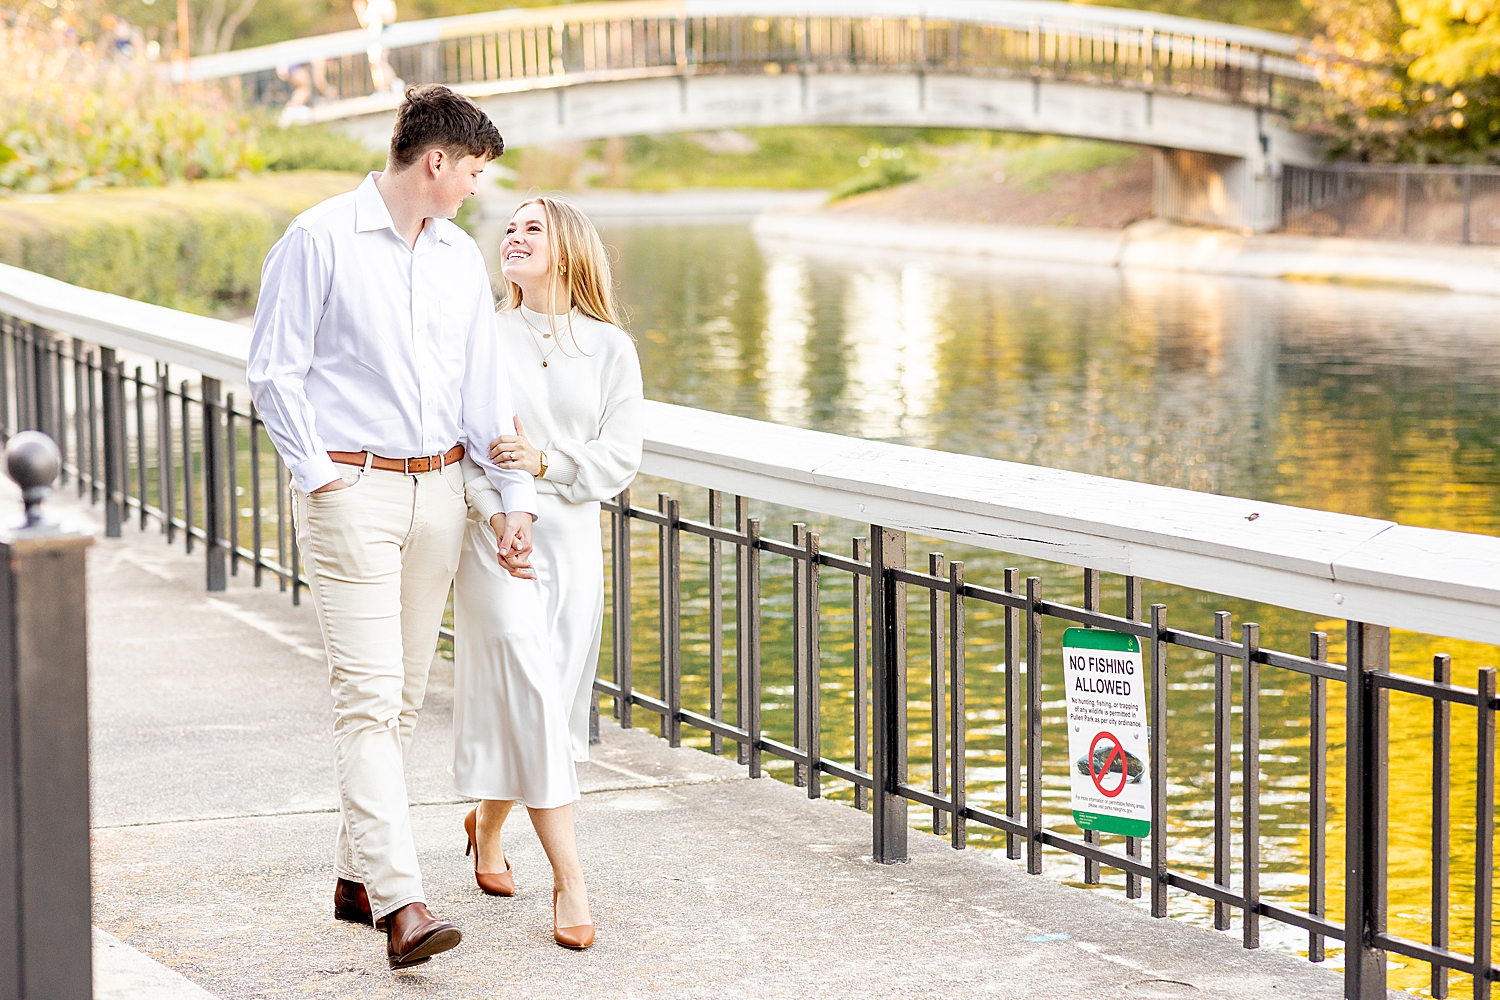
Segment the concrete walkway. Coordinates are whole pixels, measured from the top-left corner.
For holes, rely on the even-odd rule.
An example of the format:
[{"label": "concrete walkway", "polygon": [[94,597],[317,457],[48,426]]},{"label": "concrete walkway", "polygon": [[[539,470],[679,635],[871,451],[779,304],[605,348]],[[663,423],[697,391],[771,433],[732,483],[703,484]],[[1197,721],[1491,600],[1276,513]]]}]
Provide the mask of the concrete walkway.
[{"label": "concrete walkway", "polygon": [[311,606],[293,607],[275,586],[254,590],[243,572],[222,596],[204,593],[202,560],[129,527],[125,540],[99,539],[90,563],[95,897],[100,998],[317,996],[568,997],[824,997],[991,996],[1005,998],[1334,998],[1342,995],[1339,975],[1283,954],[1242,951],[1236,939],[1172,920],[1153,920],[1134,907],[1026,874],[1019,865],[913,832],[910,865],[871,864],[869,816],[768,779],[751,781],[731,762],[607,724],[595,760],[581,768],[580,836],[600,938],[590,952],[568,953],[551,943],[549,870],[523,813],[515,813],[506,832],[520,894],[510,901],[483,897],[475,887],[462,848],[461,818],[469,806],[453,794],[444,765],[451,713],[451,670],[439,660],[409,766],[414,822],[431,904],[465,930],[464,945],[428,965],[395,975],[387,969],[381,935],[332,919],[330,854],[335,820],[329,745],[330,704]]}]

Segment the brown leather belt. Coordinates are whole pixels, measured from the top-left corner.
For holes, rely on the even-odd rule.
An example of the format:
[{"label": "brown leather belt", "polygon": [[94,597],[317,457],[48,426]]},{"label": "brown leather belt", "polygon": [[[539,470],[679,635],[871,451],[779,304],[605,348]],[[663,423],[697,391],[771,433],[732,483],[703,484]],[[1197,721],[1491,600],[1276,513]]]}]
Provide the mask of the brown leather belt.
[{"label": "brown leather belt", "polygon": [[461,444],[457,444],[445,453],[437,455],[403,459],[386,458],[378,455],[371,456],[366,452],[350,452],[328,451],[331,460],[337,463],[364,467],[368,456],[372,468],[411,474],[421,474],[460,462],[466,452]]}]

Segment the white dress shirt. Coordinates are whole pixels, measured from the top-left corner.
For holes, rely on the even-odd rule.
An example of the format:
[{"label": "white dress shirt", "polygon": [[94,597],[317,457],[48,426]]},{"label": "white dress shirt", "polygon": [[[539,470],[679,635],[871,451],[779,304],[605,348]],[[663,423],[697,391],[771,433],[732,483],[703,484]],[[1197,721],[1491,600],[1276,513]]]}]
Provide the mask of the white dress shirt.
[{"label": "white dress shirt", "polygon": [[340,477],[327,451],[369,452],[396,459],[440,455],[461,442],[501,495],[506,511],[537,513],[533,477],[519,470],[501,470],[488,459],[488,442],[500,434],[514,434],[510,381],[495,333],[493,300],[484,259],[473,239],[448,220],[428,218],[413,248],[396,232],[373,171],[356,190],[330,199],[297,216],[265,260],[246,377],[261,419],[296,483],[306,494]]}]

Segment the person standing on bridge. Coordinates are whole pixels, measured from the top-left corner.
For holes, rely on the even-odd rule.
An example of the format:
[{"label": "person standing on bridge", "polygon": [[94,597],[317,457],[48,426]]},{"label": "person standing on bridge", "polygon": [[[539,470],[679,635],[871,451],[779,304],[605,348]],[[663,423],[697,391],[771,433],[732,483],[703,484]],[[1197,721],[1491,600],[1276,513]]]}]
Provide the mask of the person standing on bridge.
[{"label": "person standing on bridge", "polygon": [[[501,350],[511,359],[516,407],[515,433],[491,441],[489,455],[500,467],[536,477],[539,513],[532,556],[537,583],[514,580],[496,557],[496,534],[503,498],[479,466],[465,462],[467,492],[473,510],[455,586],[454,775],[459,793],[483,800],[464,820],[479,887],[491,895],[512,896],[515,882],[501,842],[502,825],[517,800],[524,804],[554,870],[554,940],[576,950],[592,944],[594,927],[574,834],[573,803],[581,797],[575,764],[589,759],[589,714],[602,632],[604,593],[600,503],[629,486],[640,465],[642,450],[642,378],[633,339],[623,330],[604,247],[591,221],[575,207],[557,199],[537,197],[517,208],[508,225],[501,258],[507,293],[496,321]],[[544,634],[519,626],[542,621]]]},{"label": "person standing on bridge", "polygon": [[514,426],[508,378],[493,327],[493,299],[485,261],[473,240],[449,220],[476,190],[479,174],[504,148],[498,129],[476,105],[443,86],[433,85],[409,90],[396,115],[387,168],[370,174],[357,190],[326,201],[297,217],[265,261],[246,379],[266,429],[291,473],[296,528],[329,663],[340,818],[335,855],[335,917],[385,928],[391,968],[414,966],[460,943],[460,930],[427,910],[403,773],[463,538],[466,513],[461,459],[470,453],[501,497],[498,550],[512,571],[524,576],[537,497],[532,476],[491,463],[486,443]]}]

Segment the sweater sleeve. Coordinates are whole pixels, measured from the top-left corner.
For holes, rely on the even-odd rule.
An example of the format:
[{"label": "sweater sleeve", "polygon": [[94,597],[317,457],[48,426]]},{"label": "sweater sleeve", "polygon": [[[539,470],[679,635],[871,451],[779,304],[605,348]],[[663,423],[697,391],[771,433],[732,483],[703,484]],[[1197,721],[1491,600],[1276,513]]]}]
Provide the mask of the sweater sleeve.
[{"label": "sweater sleeve", "polygon": [[614,360],[605,395],[606,401],[600,419],[598,436],[591,440],[555,438],[546,447],[549,462],[545,477],[563,498],[572,503],[598,502],[612,498],[632,483],[640,467],[643,441],[643,394],[639,360],[629,340]]}]

